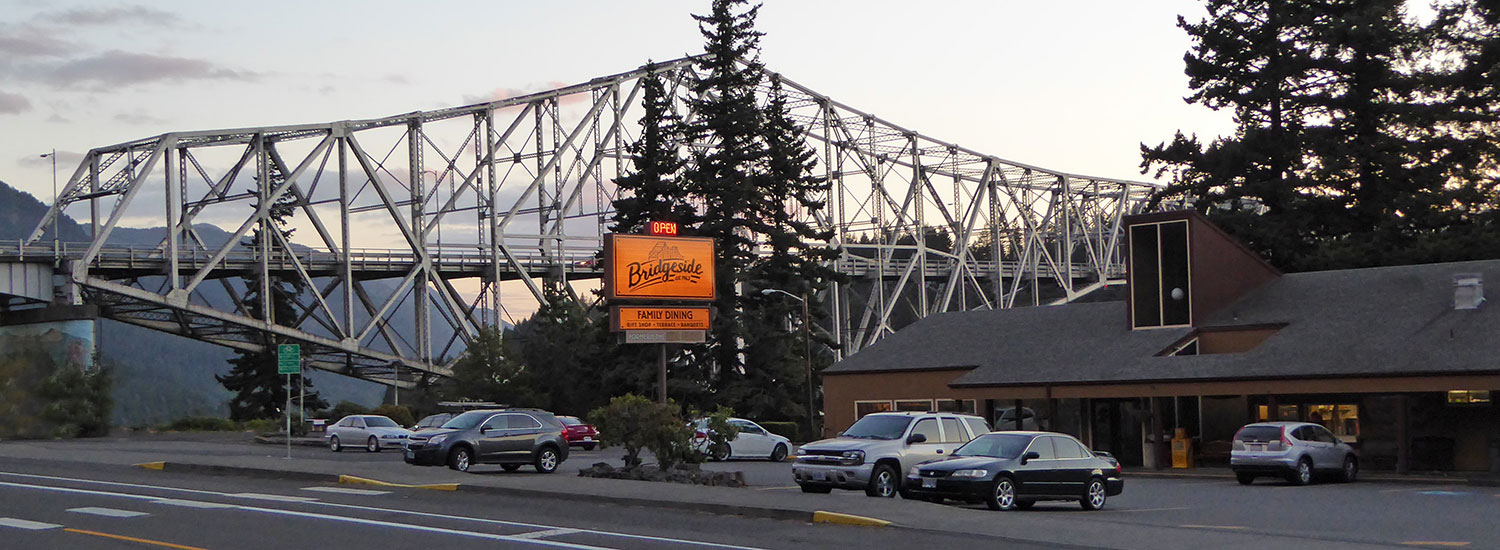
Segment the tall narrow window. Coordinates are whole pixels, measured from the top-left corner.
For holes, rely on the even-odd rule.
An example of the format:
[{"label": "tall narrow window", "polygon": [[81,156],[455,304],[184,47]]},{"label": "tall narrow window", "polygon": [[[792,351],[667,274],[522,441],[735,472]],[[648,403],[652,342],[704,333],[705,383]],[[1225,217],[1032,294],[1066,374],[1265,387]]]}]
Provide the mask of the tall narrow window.
[{"label": "tall narrow window", "polygon": [[1130,229],[1130,276],[1133,327],[1138,328],[1191,325],[1191,297],[1189,263],[1188,229],[1186,220],[1134,225]]},{"label": "tall narrow window", "polygon": [[1159,249],[1158,229],[1156,224],[1133,226],[1130,231],[1131,240],[1130,279],[1134,326],[1139,327],[1148,327],[1161,326],[1160,296]]}]

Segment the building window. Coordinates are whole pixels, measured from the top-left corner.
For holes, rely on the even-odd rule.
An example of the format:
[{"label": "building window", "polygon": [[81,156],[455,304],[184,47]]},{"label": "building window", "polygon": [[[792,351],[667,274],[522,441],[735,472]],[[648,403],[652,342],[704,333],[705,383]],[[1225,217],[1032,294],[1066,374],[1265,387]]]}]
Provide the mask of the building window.
[{"label": "building window", "polygon": [[1190,325],[1191,321],[1191,295],[1187,220],[1133,225],[1129,233],[1130,240],[1129,279],[1133,328],[1141,328]]},{"label": "building window", "polygon": [[971,399],[955,400],[957,399],[935,399],[936,406],[935,410],[939,412],[950,412],[972,414],[976,414],[977,409],[975,400]]},{"label": "building window", "polygon": [[893,410],[891,401],[856,401],[856,419],[861,418],[866,415],[878,412],[887,412]]},{"label": "building window", "polygon": [[919,400],[895,400],[895,411],[924,412],[928,412],[933,410],[933,401],[929,399],[923,399]]},{"label": "building window", "polygon": [[1462,390],[1452,390],[1447,392],[1447,403],[1450,405],[1487,405],[1491,403],[1491,391]]}]

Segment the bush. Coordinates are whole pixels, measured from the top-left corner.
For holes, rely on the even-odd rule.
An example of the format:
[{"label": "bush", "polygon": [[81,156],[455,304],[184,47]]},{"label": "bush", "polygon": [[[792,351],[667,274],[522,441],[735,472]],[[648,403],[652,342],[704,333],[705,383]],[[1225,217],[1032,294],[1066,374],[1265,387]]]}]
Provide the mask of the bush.
[{"label": "bush", "polygon": [[709,439],[709,453],[712,454],[713,450],[719,448],[727,450],[730,442],[737,438],[740,431],[739,427],[727,421],[734,415],[733,409],[719,404],[713,413],[694,415],[703,416],[706,420],[707,435]]},{"label": "bush", "polygon": [[54,435],[61,437],[94,437],[107,435],[112,401],[110,397],[111,381],[107,370],[102,368],[89,372],[63,365],[41,383],[36,393],[48,402],[42,412],[43,418],[55,425]]},{"label": "bush", "polygon": [[780,435],[789,439],[794,442],[802,443],[808,441],[803,434],[801,428],[802,424],[794,422],[758,422],[758,424],[773,434]]},{"label": "bush", "polygon": [[285,424],[284,420],[272,419],[256,419],[243,422],[242,425],[245,430],[254,432],[258,434],[281,433],[285,428]]},{"label": "bush", "polygon": [[324,417],[328,419],[328,424],[331,425],[346,416],[364,414],[368,414],[368,409],[356,403],[345,401],[341,401],[332,408]]},{"label": "bush", "polygon": [[659,468],[665,470],[680,462],[697,460],[697,454],[692,448],[692,430],[679,415],[679,407],[673,402],[658,404],[642,396],[629,394],[611,399],[610,404],[592,411],[587,415],[588,421],[599,430],[601,447],[620,445],[625,448],[624,462],[629,469],[641,465],[639,454],[641,449],[650,449],[657,458]]},{"label": "bush", "polygon": [[167,425],[164,429],[172,431],[240,431],[240,427],[237,423],[225,418],[198,416],[191,416],[178,419]]},{"label": "bush", "polygon": [[416,425],[416,419],[410,407],[394,405],[381,405],[375,409],[371,414],[386,416],[394,421],[403,427],[410,427]]}]

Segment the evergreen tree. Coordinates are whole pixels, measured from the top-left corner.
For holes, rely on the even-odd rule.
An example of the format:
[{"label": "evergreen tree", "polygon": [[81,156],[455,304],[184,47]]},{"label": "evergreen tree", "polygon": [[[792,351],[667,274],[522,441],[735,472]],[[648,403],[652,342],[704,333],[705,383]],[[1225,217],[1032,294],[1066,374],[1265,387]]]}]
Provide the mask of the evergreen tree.
[{"label": "evergreen tree", "polygon": [[453,376],[448,380],[445,394],[455,398],[495,402],[507,405],[543,407],[551,406],[537,390],[539,385],[536,373],[525,367],[523,362],[511,359],[521,353],[520,347],[508,339],[500,329],[494,326],[485,326],[480,328],[476,337],[470,341],[464,353],[453,366]]},{"label": "evergreen tree", "polygon": [[714,0],[709,15],[693,15],[706,41],[705,54],[696,62],[700,75],[689,84],[695,96],[687,102],[695,117],[683,131],[689,142],[706,146],[695,150],[682,182],[689,194],[701,203],[701,222],[694,228],[697,235],[716,239],[717,298],[712,305],[712,326],[705,356],[695,358],[689,364],[703,370],[696,375],[717,389],[732,385],[744,375],[742,349],[746,326],[740,289],[746,270],[756,258],[756,213],[760,213],[761,195],[757,180],[766,163],[767,153],[763,137],[764,117],[756,101],[756,91],[762,81],[764,69],[758,57],[760,32],[754,30],[754,21],[760,5],[748,6],[746,0]]},{"label": "evergreen tree", "polygon": [[[277,340],[269,333],[260,333],[254,338],[261,347],[260,351],[235,350],[236,356],[228,361],[232,368],[228,374],[214,376],[227,389],[235,393],[229,404],[231,419],[238,421],[277,417],[281,415],[287,400],[289,387],[286,383],[286,376],[277,373]],[[258,276],[246,279],[245,307],[252,318],[271,321],[282,326],[292,326],[298,315],[294,300],[304,289],[298,281],[271,276],[269,282],[271,311],[267,312],[262,304],[262,287]],[[293,230],[286,228],[286,219],[293,211],[295,199],[289,193],[272,205],[267,222],[256,227],[248,244],[251,250],[261,250],[262,239],[270,239],[268,244],[273,254],[282,250],[281,240],[289,240]],[[324,409],[329,405],[312,388],[312,382],[302,375],[291,375],[292,389],[303,383],[304,396],[303,409],[309,411]],[[284,239],[275,239],[270,231],[280,232]]]},{"label": "evergreen tree", "polygon": [[698,222],[696,211],[688,200],[688,191],[682,184],[679,177],[685,163],[678,152],[682,142],[682,123],[672,104],[673,96],[666,91],[664,83],[654,63],[648,63],[646,75],[642,79],[644,113],[640,121],[642,133],[639,139],[627,147],[634,171],[615,180],[619,195],[613,203],[614,210],[612,231],[619,233],[641,233],[650,221],[675,221],[684,226],[692,226]]},{"label": "evergreen tree", "polygon": [[1401,0],[1209,0],[1207,20],[1194,24],[1178,19],[1196,44],[1184,59],[1194,93],[1186,101],[1216,109],[1231,109],[1239,127],[1235,134],[1207,144],[1178,133],[1171,142],[1154,147],[1142,145],[1143,171],[1171,175],[1171,184],[1153,199],[1190,203],[1280,267],[1289,271],[1455,259],[1465,251],[1433,249],[1431,240],[1455,227],[1481,222],[1473,214],[1489,210],[1494,174],[1475,180],[1477,166],[1493,155],[1494,142],[1472,134],[1474,114],[1452,99],[1460,87],[1452,69],[1442,66],[1443,39],[1459,21],[1457,8],[1444,9],[1429,25],[1408,18]]}]

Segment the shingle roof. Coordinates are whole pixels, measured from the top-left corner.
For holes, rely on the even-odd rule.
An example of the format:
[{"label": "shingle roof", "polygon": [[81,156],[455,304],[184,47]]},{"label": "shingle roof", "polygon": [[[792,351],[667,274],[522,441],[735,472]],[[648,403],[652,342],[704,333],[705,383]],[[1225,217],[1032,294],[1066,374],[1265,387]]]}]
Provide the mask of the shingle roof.
[{"label": "shingle roof", "polygon": [[1145,381],[1241,379],[1328,376],[1500,372],[1500,304],[1486,304],[1475,310],[1453,310],[1453,274],[1480,272],[1491,285],[1500,285],[1500,260],[1478,261],[1287,274],[1255,290],[1200,325],[1206,329],[1275,324],[1287,325],[1255,348],[1245,353],[1158,358],[1154,355],[1192,332],[1186,328],[1129,331],[1125,302],[1079,303],[1057,306],[948,313],[927,318],[851,356],[828,369],[829,374],[974,367],[953,382],[954,386],[1023,385]]}]

